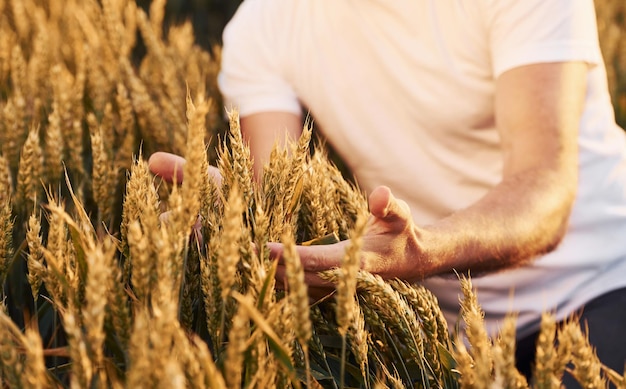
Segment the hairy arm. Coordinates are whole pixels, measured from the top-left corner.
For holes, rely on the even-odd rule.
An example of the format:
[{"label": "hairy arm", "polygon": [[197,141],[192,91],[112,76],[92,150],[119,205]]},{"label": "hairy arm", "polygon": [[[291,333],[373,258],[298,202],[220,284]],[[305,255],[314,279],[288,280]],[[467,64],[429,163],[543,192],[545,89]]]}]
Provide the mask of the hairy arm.
[{"label": "hairy arm", "polygon": [[440,273],[452,268],[461,271],[471,269],[473,273],[520,265],[533,257],[550,251],[556,247],[564,235],[575,196],[577,186],[578,160],[577,140],[579,123],[586,90],[587,65],[580,63],[552,63],[525,66],[509,70],[500,76],[496,84],[496,124],[501,134],[504,156],[504,168],[502,182],[474,205],[424,229],[421,234],[432,268],[426,273]]}]

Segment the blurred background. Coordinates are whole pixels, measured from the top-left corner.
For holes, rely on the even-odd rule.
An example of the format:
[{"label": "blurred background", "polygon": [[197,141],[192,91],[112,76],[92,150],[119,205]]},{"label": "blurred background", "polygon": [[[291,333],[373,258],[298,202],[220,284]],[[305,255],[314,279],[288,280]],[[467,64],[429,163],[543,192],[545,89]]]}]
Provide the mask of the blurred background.
[{"label": "blurred background", "polygon": [[[168,24],[175,24],[183,21],[189,19],[193,24],[197,39],[197,43],[208,50],[212,45],[221,43],[221,34],[224,27],[227,22],[233,15],[242,0],[168,0],[166,7],[166,19],[164,24],[166,29]],[[141,6],[147,11],[152,0],[137,0],[137,4]]]}]

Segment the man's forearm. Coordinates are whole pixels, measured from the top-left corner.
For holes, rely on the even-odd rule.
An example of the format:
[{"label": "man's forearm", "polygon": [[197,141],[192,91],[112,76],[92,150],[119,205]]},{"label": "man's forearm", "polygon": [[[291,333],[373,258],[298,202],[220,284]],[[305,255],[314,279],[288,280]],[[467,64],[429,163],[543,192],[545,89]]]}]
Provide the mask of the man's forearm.
[{"label": "man's forearm", "polygon": [[430,268],[424,270],[424,277],[449,272],[451,268],[458,272],[465,272],[471,269],[472,275],[518,266],[554,249],[564,236],[575,195],[576,183],[575,173],[565,173],[537,168],[519,173],[504,180],[477,203],[446,218],[430,226],[426,226],[420,234],[423,240],[423,248]]},{"label": "man's forearm", "polygon": [[459,272],[469,270],[475,275],[483,272],[518,266],[539,255],[554,249],[561,240],[566,230],[577,187],[578,167],[578,129],[586,88],[587,64],[568,62],[535,64],[512,69],[502,74],[496,82],[496,124],[501,137],[503,152],[503,179],[478,202],[423,230],[423,249],[427,252],[425,276],[447,272],[453,269]]}]

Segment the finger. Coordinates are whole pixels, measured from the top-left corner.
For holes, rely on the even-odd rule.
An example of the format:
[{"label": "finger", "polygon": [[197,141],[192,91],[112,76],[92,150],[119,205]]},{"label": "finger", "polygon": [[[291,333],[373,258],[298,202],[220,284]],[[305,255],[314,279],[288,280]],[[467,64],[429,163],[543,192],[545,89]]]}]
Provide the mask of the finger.
[{"label": "finger", "polygon": [[[335,244],[308,246],[295,246],[300,257],[303,269],[307,272],[315,273],[334,268],[340,267],[342,258],[345,252],[346,240]],[[283,252],[283,244],[270,241],[267,245],[270,251],[270,257],[282,260]]]},{"label": "finger", "polygon": [[[306,285],[309,290],[317,289],[318,290],[324,290],[327,292],[334,290],[335,286],[332,282],[322,279],[317,273],[305,272],[304,275],[304,280]],[[286,269],[286,266],[283,264],[278,264],[276,271],[275,278],[277,282],[277,288],[282,289],[286,289],[288,284]]]},{"label": "finger", "polygon": [[[308,295],[314,302],[329,295],[335,291],[335,286],[334,284],[322,279],[316,273],[305,273],[305,283],[307,286]],[[279,265],[276,270],[275,280],[276,278],[276,289],[283,290],[287,289],[288,284],[285,266],[283,265]]]},{"label": "finger", "polygon": [[390,189],[385,186],[379,186],[373,190],[369,197],[368,201],[371,214],[377,218],[392,222],[398,220],[406,221],[411,220],[411,214],[407,203],[394,197]]},{"label": "finger", "polygon": [[176,177],[176,183],[181,183],[183,179],[183,166],[187,161],[182,157],[174,154],[163,152],[156,152],[151,155],[148,161],[148,165],[151,172],[169,182],[173,182]]}]

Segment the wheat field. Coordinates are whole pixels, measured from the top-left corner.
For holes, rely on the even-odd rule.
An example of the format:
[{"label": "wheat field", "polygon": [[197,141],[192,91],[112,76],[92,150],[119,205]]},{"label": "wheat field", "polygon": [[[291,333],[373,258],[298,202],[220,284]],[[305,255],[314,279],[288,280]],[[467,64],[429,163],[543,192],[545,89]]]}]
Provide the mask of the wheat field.
[{"label": "wheat field", "polygon": [[[558,327],[549,313],[543,317],[534,372],[530,383],[514,368],[515,316],[513,312],[497,336],[488,336],[470,278],[460,278],[463,291],[460,318],[465,324],[463,332],[450,331],[434,295],[422,286],[384,280],[358,269],[359,246],[368,213],[364,194],[343,176],[307,125],[301,138],[286,148],[274,150],[259,182],[253,181],[251,155],[240,134],[238,112],[224,112],[216,85],[220,48],[205,51],[196,44],[190,22],[163,28],[165,0],[154,0],[147,13],[130,0],[0,0],[0,278],[2,282],[0,318],[0,385],[4,388],[399,388],[485,388],[489,387],[558,388],[567,369],[587,388],[603,388],[609,382],[626,389],[626,378],[602,366],[582,330],[574,320]],[[318,244],[351,238],[341,267],[322,274],[337,285],[336,293],[311,305],[295,244]],[[625,113],[626,44],[620,37],[625,6],[622,1],[606,0],[598,3],[601,30],[607,62],[614,64],[609,74],[618,112]],[[163,183],[148,171],[147,156],[160,149],[186,157],[182,184]],[[286,285],[276,284],[276,264],[265,247],[271,240],[285,243]],[[220,184],[206,175],[209,163],[218,167],[224,179]],[[137,60],[136,47],[145,44],[146,54]]]}]

